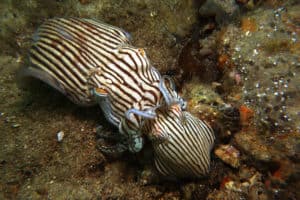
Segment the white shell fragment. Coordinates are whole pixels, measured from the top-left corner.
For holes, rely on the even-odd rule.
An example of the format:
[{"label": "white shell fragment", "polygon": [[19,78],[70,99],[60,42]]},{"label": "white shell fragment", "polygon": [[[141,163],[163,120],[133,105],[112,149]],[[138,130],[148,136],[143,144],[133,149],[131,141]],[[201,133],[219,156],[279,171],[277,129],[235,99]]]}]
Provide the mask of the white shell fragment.
[{"label": "white shell fragment", "polygon": [[17,123],[12,125],[13,128],[17,128],[21,126],[21,125]]},{"label": "white shell fragment", "polygon": [[63,140],[64,136],[64,132],[63,131],[59,131],[57,134],[57,141],[60,142]]}]

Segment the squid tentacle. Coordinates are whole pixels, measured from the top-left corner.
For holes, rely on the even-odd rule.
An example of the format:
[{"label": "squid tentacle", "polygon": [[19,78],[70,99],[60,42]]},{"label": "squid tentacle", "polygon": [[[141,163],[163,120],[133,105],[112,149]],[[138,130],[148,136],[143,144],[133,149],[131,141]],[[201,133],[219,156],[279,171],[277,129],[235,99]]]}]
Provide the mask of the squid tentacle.
[{"label": "squid tentacle", "polygon": [[185,101],[179,96],[175,96],[170,93],[167,88],[165,84],[165,80],[168,79],[168,82],[169,80],[171,90],[175,92],[177,95],[175,84],[172,78],[166,75],[163,75],[160,80],[159,89],[163,95],[164,98],[166,102],[167,106],[169,106],[173,104],[180,104],[183,110],[185,110],[187,105],[186,101]]},{"label": "squid tentacle", "polygon": [[135,108],[134,108],[127,110],[125,114],[125,116],[129,121],[130,119],[130,114],[132,114],[132,113],[143,117],[145,118],[152,119],[156,117],[156,115],[154,111],[154,110],[151,109],[144,111],[139,110]]}]

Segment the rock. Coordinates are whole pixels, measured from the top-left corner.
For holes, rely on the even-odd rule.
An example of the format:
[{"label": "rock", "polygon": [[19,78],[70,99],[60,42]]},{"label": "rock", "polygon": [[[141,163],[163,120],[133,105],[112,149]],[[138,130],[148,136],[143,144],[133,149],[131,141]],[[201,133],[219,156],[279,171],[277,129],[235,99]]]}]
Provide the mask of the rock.
[{"label": "rock", "polygon": [[206,199],[209,200],[231,200],[242,199],[246,199],[246,196],[243,194],[239,192],[228,190],[214,190],[214,191],[210,193]]},{"label": "rock", "polygon": [[216,148],[214,152],[216,156],[222,160],[224,162],[235,168],[238,168],[240,165],[240,153],[234,146],[230,145],[220,145],[220,146]]},{"label": "rock", "polygon": [[248,155],[252,156],[256,160],[267,162],[269,162],[275,158],[273,157],[279,156],[277,155],[273,155],[267,145],[261,140],[259,136],[257,136],[255,132],[239,132],[241,133],[237,133],[234,137],[234,139],[236,146]]},{"label": "rock", "polygon": [[297,5],[292,7],[283,7],[276,9],[269,9],[262,11],[262,9],[257,9],[249,13],[241,18],[240,28],[231,24],[226,27],[220,35],[220,43],[224,45],[219,49],[220,55],[224,52],[232,52],[228,56],[234,68],[227,71],[237,71],[241,78],[240,83],[242,90],[240,102],[254,111],[254,120],[262,134],[269,133],[287,133],[295,131],[299,131],[299,103],[300,95],[299,91],[300,79],[297,75],[299,72],[299,41],[299,32],[296,25],[299,18],[299,11],[296,15],[294,10],[300,7]]},{"label": "rock", "polygon": [[59,131],[57,134],[57,141],[60,142],[63,140],[64,136],[65,135],[63,131]]},{"label": "rock", "polygon": [[266,200],[270,199],[268,195],[268,193],[263,183],[259,183],[261,184],[256,184],[252,186],[249,188],[248,199],[251,200]]},{"label": "rock", "polygon": [[209,121],[214,121],[219,113],[218,109],[218,106],[222,106],[224,103],[222,99],[220,97],[209,85],[203,84],[194,79],[188,83],[186,83],[183,89],[183,95],[182,95],[188,102],[188,104],[187,109],[193,114],[204,120]]},{"label": "rock", "polygon": [[244,154],[243,160],[250,165],[255,166],[259,170],[264,172],[268,174],[268,180],[270,187],[276,187],[285,185],[287,181],[291,181],[296,180],[297,175],[300,171],[296,168],[299,168],[299,138],[300,138],[299,134],[284,134],[283,138],[277,137],[268,138],[262,137],[254,132],[244,132],[237,133],[234,137],[234,143]]},{"label": "rock", "polygon": [[242,131],[234,136],[234,142],[238,148],[247,154],[251,156],[256,160],[267,162],[274,162],[282,160],[291,159],[299,159],[299,155],[298,155],[300,143],[300,137],[298,133],[293,133],[287,134],[280,136],[271,137],[269,138],[263,137],[254,131]]},{"label": "rock", "polygon": [[199,10],[199,14],[202,16],[215,16],[215,20],[220,24],[226,22],[227,22],[238,16],[238,15],[240,11],[238,6],[235,1],[236,0],[208,0]]},{"label": "rock", "polygon": [[[203,40],[199,40],[199,43],[196,39],[191,40],[185,44],[180,53],[178,59],[178,66],[182,72],[182,80],[184,81],[189,80],[194,77],[197,77],[200,82],[205,83],[211,83],[218,80],[222,74],[218,67],[217,62],[216,63],[217,57],[216,52],[213,51],[214,46],[214,42],[207,39]],[[209,44],[205,44],[205,40],[206,41]]]},{"label": "rock", "polygon": [[[224,177],[224,178],[221,184],[220,189],[215,195],[223,194],[224,196],[225,194],[224,199],[228,198],[227,195],[231,194],[231,193],[235,195],[239,194],[244,199],[270,199],[270,197],[266,187],[264,183],[263,184],[262,174],[256,171],[245,166],[246,167],[242,167],[243,175],[241,174],[242,173],[233,175],[233,174],[228,177]],[[244,176],[247,170],[247,175],[246,177]],[[234,199],[236,198],[231,198]]]},{"label": "rock", "polygon": [[207,196],[209,192],[209,188],[207,188],[207,186],[203,184],[197,184],[192,194],[192,198],[190,198],[195,200],[200,199],[206,199]]}]

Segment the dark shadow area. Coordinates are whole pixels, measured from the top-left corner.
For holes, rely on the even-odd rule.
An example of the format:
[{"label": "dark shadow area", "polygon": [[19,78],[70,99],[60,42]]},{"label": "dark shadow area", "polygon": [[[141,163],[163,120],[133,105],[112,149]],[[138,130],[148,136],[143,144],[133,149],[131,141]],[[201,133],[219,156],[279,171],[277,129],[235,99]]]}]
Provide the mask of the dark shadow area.
[{"label": "dark shadow area", "polygon": [[102,126],[111,127],[104,117],[100,107],[97,105],[86,107],[80,106],[75,104],[62,94],[56,90],[52,88],[43,82],[32,78],[18,78],[18,87],[22,90],[23,102],[21,102],[21,112],[25,113],[34,110],[42,110],[50,113],[53,112],[61,112],[62,116],[65,113],[72,113],[77,119],[82,120],[93,121],[94,124],[99,124],[100,122]]}]

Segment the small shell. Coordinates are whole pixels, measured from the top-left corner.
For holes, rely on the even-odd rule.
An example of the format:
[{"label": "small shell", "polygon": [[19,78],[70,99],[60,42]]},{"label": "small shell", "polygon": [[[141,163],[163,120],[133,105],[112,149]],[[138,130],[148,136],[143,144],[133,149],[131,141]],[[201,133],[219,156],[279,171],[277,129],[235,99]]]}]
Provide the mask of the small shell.
[{"label": "small shell", "polygon": [[60,142],[63,140],[64,136],[64,132],[63,131],[59,131],[57,134],[57,141]]},{"label": "small shell", "polygon": [[238,168],[240,165],[240,153],[234,146],[230,145],[220,145],[215,151],[215,155],[221,159],[223,161],[231,166],[235,168]]}]

